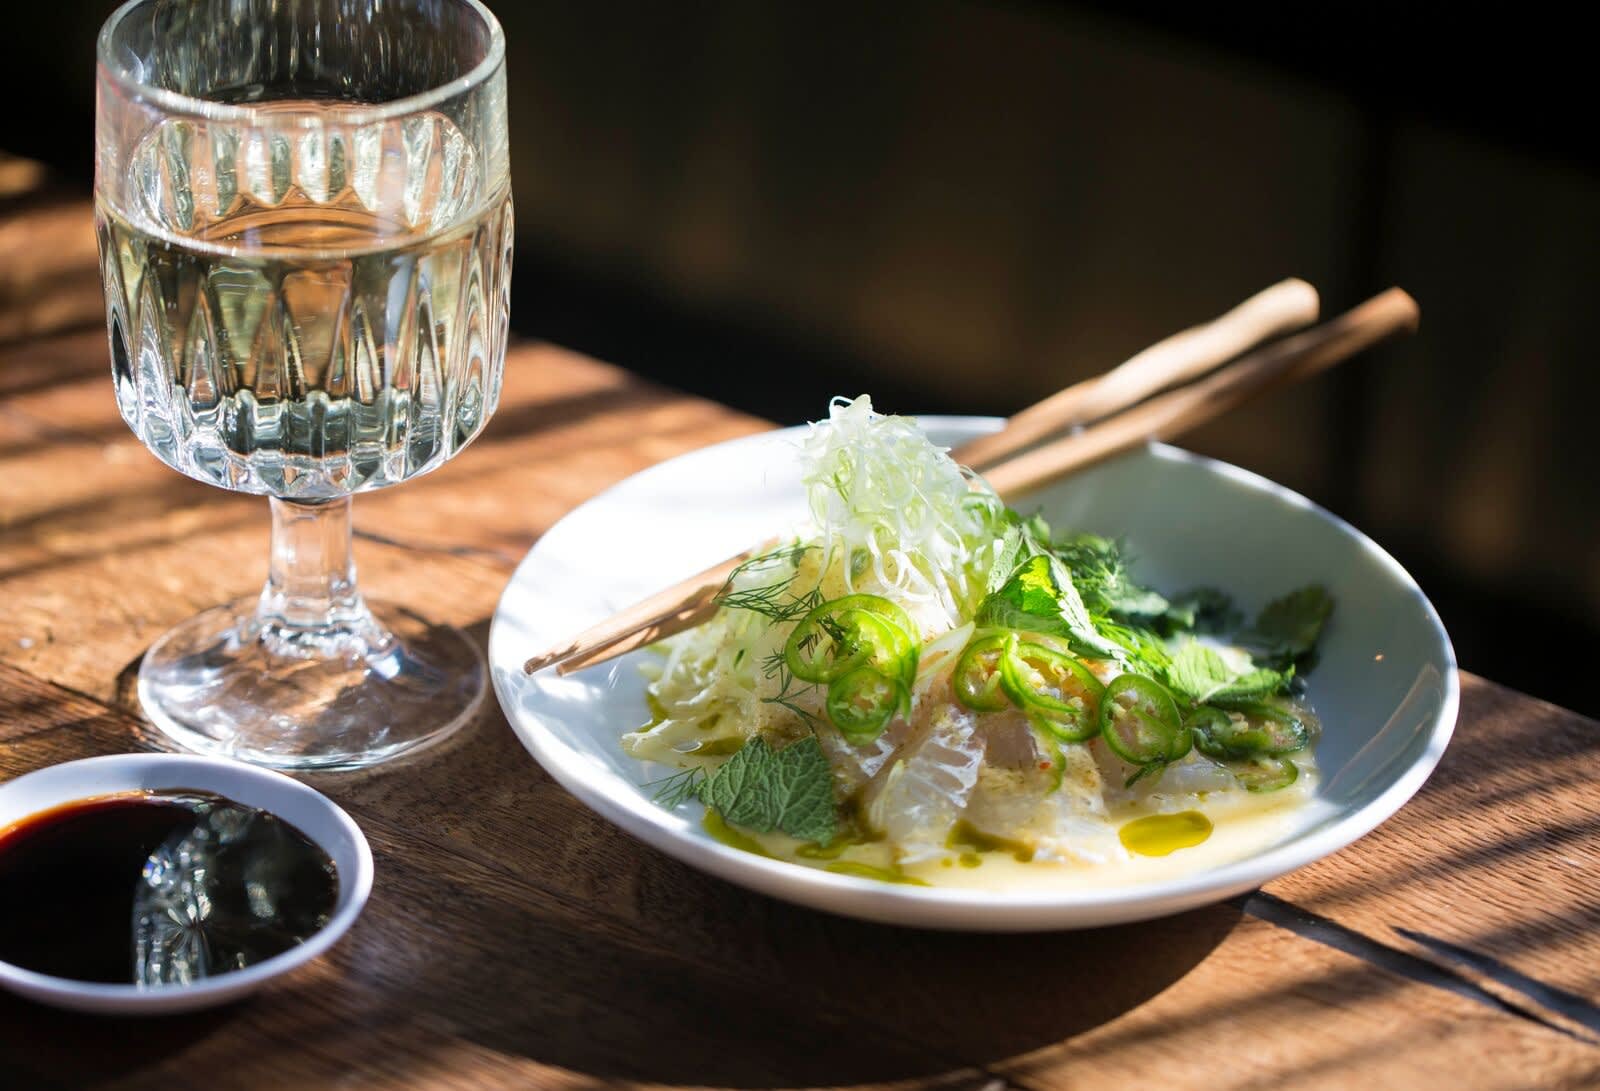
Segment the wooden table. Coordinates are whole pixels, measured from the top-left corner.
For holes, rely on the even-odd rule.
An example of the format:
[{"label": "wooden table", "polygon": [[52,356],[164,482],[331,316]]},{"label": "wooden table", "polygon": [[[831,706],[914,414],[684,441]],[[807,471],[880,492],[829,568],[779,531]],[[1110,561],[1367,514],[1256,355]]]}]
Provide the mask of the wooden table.
[{"label": "wooden table", "polygon": [[[67,1016],[0,995],[0,1087],[590,1087],[615,1081],[674,1084],[1220,1088],[1351,1087],[1543,1088],[1600,1084],[1600,724],[1468,675],[1456,739],[1427,787],[1397,816],[1359,844],[1238,900],[1153,923],[1088,932],[1016,936],[954,935],[871,926],[792,907],[703,876],[633,840],[578,804],[526,755],[494,704],[444,748],[363,774],[308,777],[358,818],[376,850],[377,884],[367,912],[333,954],[257,998],[221,1012],[147,1022]],[[128,697],[141,652],[161,631],[197,610],[259,588],[266,561],[267,505],[192,482],[161,466],[123,426],[114,405],[83,204],[33,202],[0,222],[0,500],[0,780],[67,759],[149,746]],[[724,408],[647,385],[625,372],[546,345],[520,344],[508,356],[504,401],[482,440],[437,474],[355,504],[363,587],[485,635],[498,594],[525,549],[566,510],[624,476],[670,455],[766,426]],[[50,277],[30,280],[16,271],[48,258]]]}]

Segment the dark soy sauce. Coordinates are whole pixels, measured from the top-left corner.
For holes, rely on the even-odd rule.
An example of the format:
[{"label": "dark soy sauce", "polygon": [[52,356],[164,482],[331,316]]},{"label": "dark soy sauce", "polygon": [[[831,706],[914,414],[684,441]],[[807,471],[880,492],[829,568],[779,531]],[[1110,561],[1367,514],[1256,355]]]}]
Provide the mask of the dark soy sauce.
[{"label": "dark soy sauce", "polygon": [[332,859],[300,831],[272,814],[205,792],[180,790],[118,794],[79,800],[28,817],[0,831],[0,960],[37,972],[84,981],[147,985],[180,985],[246,967],[299,944],[326,925],[338,898],[338,878]]}]

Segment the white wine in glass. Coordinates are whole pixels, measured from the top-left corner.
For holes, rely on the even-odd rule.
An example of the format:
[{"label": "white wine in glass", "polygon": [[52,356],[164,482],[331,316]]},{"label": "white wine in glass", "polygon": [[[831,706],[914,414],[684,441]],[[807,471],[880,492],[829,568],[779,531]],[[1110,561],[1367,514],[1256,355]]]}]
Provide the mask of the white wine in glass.
[{"label": "white wine in glass", "polygon": [[512,230],[505,134],[503,43],[494,18],[474,0],[132,0],[110,18],[100,37],[96,194],[99,237],[117,402],[130,427],[166,464],[212,485],[270,496],[274,530],[268,582],[260,597],[207,611],[167,634],[144,655],[139,682],[140,705],[157,728],[183,747],[291,769],[366,766],[438,740],[471,717],[487,687],[482,657],[464,635],[398,609],[369,607],[356,588],[350,545],[350,494],[401,482],[440,466],[477,436],[497,402],[505,348]]}]

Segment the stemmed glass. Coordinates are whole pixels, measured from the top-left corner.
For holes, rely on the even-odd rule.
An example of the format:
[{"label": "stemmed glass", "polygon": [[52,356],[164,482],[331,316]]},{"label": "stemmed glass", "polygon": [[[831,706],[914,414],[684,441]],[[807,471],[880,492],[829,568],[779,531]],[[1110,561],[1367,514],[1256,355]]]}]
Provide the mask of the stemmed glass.
[{"label": "stemmed glass", "polygon": [[369,605],[357,589],[351,550],[350,496],[433,471],[477,436],[498,401],[506,340],[512,231],[501,28],[478,0],[130,0],[112,15],[99,34],[96,185],[97,225],[117,402],[128,425],[157,456],[182,473],[224,488],[269,496],[273,519],[269,577],[261,596],[205,611],[168,632],[144,655],[137,693],[146,716],[177,745],[282,768],[349,768],[368,765],[436,741],[469,719],[487,689],[483,658],[466,636],[400,609]]}]

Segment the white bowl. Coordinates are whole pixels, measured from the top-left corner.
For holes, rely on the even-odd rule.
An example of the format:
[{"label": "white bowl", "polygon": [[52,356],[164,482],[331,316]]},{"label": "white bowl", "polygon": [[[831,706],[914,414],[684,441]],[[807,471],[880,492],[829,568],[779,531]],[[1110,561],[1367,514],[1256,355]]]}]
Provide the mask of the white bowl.
[{"label": "white bowl", "polygon": [[[1053,526],[1127,537],[1139,577],[1160,590],[1216,585],[1253,611],[1277,595],[1313,582],[1327,586],[1337,603],[1307,687],[1325,730],[1316,754],[1323,775],[1312,801],[1295,811],[1281,838],[1250,856],[1197,873],[1133,884],[1082,889],[997,891],[892,885],[763,858],[718,843],[701,827],[696,803],[669,812],[640,783],[665,774],[622,753],[619,736],[648,719],[636,655],[563,677],[550,670],[526,677],[520,667],[526,657],[660,588],[804,519],[794,429],[732,440],[652,467],[577,508],[542,537],[515,573],[494,616],[489,648],[495,690],[515,731],[545,769],[584,803],[642,840],[706,872],[803,905],[883,922],[976,931],[1089,927],[1174,913],[1248,890],[1350,844],[1396,811],[1426,780],[1449,740],[1457,713],[1458,682],[1452,648],[1432,606],[1398,563],[1364,535],[1299,495],[1243,470],[1157,443],[1078,474],[1014,506],[1041,510]],[[993,419],[930,417],[921,421],[935,441],[952,446],[998,427]]]},{"label": "white bowl", "polygon": [[370,847],[356,823],[326,796],[282,774],[225,759],[173,754],[139,753],[88,758],[42,769],[0,785],[0,829],[57,806],[86,798],[144,790],[190,789],[208,792],[272,813],[301,831],[331,857],[337,870],[339,886],[335,908],[327,926],[296,947],[251,966],[192,984],[145,988],[134,985],[83,982],[34,972],[0,961],[0,986],[45,1004],[88,1012],[135,1015],[165,1014],[216,1006],[239,998],[326,952],[350,927],[368,900],[374,876]]}]

